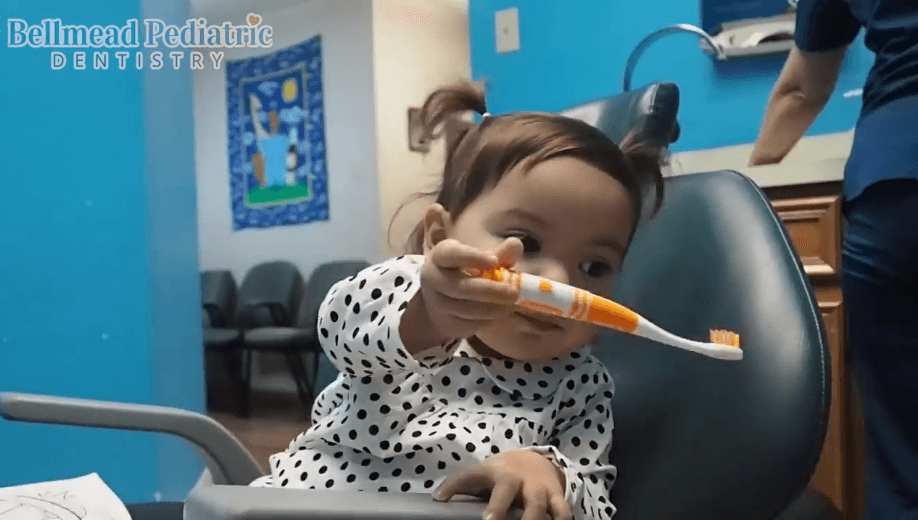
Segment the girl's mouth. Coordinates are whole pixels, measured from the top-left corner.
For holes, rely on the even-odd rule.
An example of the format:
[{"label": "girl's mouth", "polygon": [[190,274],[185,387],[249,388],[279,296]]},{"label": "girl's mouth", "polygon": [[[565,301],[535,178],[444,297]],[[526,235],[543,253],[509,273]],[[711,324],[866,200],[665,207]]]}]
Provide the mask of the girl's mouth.
[{"label": "girl's mouth", "polygon": [[560,329],[562,327],[547,319],[515,311],[514,313],[532,326],[541,331],[544,331]]}]

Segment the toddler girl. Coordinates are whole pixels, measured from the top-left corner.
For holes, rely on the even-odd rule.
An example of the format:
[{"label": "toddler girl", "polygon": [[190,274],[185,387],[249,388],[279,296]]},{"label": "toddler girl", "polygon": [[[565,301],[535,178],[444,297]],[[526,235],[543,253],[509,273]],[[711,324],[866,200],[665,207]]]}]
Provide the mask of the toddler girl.
[{"label": "toddler girl", "polygon": [[271,473],[252,485],[318,489],[433,493],[439,501],[461,494],[490,496],[485,519],[502,520],[512,504],[522,505],[525,519],[609,519],[616,511],[609,498],[616,471],[611,460],[613,382],[588,345],[599,330],[592,325],[529,312],[513,305],[518,293],[512,286],[473,275],[499,265],[572,285],[608,297],[639,220],[647,188],[655,188],[654,210],[662,199],[662,178],[656,154],[636,146],[630,138],[620,147],[587,123],[557,115],[530,113],[487,116],[481,86],[465,83],[437,90],[425,103],[421,113],[429,137],[448,118],[472,109],[486,116],[454,142],[447,154],[441,190],[410,238],[409,255],[391,259],[334,285],[320,308],[318,326],[323,349],[342,374],[318,397],[312,412],[312,427],[270,460]]}]

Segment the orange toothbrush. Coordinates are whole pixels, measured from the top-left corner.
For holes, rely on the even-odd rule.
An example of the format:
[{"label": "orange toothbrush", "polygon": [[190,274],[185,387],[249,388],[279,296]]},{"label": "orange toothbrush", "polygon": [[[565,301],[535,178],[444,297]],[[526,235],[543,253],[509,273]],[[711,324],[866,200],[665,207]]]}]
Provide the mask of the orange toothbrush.
[{"label": "orange toothbrush", "polygon": [[578,288],[555,282],[530,274],[513,272],[504,268],[496,268],[479,275],[492,280],[508,282],[515,285],[521,292],[516,305],[538,312],[591,323],[649,339],[654,341],[722,360],[741,360],[744,354],[739,347],[739,335],[723,330],[711,330],[709,343],[690,340],[666,331],[626,307]]}]

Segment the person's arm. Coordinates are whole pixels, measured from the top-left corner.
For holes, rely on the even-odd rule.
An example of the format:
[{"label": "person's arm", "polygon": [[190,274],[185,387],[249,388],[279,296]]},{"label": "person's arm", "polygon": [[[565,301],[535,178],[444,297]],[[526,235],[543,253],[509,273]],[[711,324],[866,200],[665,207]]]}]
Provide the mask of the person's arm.
[{"label": "person's arm", "polygon": [[[434,370],[448,361],[457,342],[438,339],[426,331],[430,327],[422,313],[419,317],[416,304],[412,304],[420,286],[420,271],[424,258],[407,255],[365,269],[353,277],[337,282],[331,289],[319,309],[317,324],[321,346],[338,371],[352,377],[361,377],[409,370],[414,371]],[[409,326],[401,327],[403,320],[411,322]],[[401,333],[408,333],[404,339]]]},{"label": "person's arm", "polygon": [[750,160],[750,165],[772,164],[780,162],[803,136],[826,105],[836,85],[847,48],[856,38],[861,26],[846,0],[799,0],[796,8],[795,44],[781,72],[767,104],[764,120]]},{"label": "person's arm", "polygon": [[750,166],[779,163],[785,157],[804,135],[824,108],[835,88],[846,52],[847,46],[827,51],[817,52],[805,52],[794,46],[781,72],[768,101],[763,122],[750,159]]},{"label": "person's arm", "polygon": [[401,317],[399,325],[399,335],[406,350],[413,356],[430,348],[447,343],[450,339],[437,332],[427,311],[422,292],[418,290],[408,303]]},{"label": "person's arm", "polygon": [[[559,476],[565,483],[565,498],[571,506],[574,520],[611,520],[615,513],[615,506],[608,500],[618,471],[612,463],[613,421],[611,409],[614,389],[614,385],[607,371],[596,363],[588,374],[588,383],[578,384],[576,392],[568,393],[558,398],[569,397],[575,404],[566,408],[558,417],[548,445],[527,447],[520,450],[537,452],[549,459],[558,468]],[[572,373],[571,378],[581,383],[578,373]]]}]

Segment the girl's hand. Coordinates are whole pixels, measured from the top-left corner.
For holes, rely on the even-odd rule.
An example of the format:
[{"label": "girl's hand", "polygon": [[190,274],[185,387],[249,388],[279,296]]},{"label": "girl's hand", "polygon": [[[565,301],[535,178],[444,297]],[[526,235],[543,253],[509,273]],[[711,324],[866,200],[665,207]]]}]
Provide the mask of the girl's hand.
[{"label": "girl's hand", "polygon": [[426,257],[420,276],[420,291],[431,325],[444,337],[451,339],[466,339],[497,319],[511,313],[520,292],[510,284],[490,280],[467,274],[475,274],[497,267],[512,267],[524,247],[518,238],[509,238],[494,251],[483,251],[450,239],[443,240],[433,247]]},{"label": "girl's hand", "polygon": [[438,501],[449,501],[455,494],[474,495],[490,493],[490,499],[483,515],[483,520],[504,520],[511,506],[515,504],[522,506],[524,510],[522,520],[572,520],[572,512],[565,499],[565,475],[550,461],[538,453],[526,450],[514,450],[487,458],[479,465],[470,467],[458,475],[446,479],[436,492],[434,498]]}]

